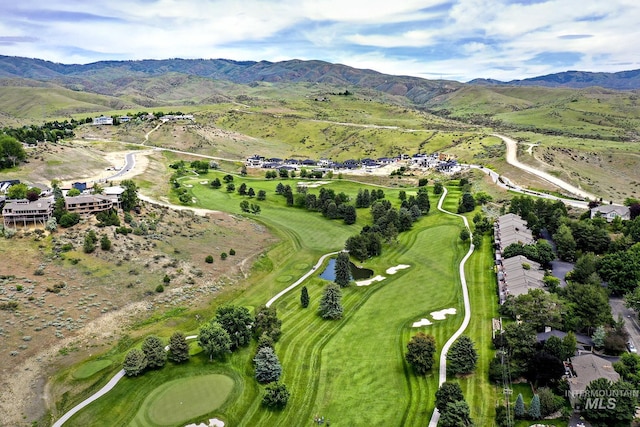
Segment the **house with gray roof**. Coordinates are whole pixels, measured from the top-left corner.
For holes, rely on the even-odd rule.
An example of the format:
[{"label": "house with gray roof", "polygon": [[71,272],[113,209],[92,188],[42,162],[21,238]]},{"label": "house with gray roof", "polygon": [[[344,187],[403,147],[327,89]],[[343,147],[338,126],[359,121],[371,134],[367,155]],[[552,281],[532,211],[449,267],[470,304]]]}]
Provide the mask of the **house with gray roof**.
[{"label": "house with gray roof", "polygon": [[47,221],[52,215],[54,207],[54,200],[52,196],[48,198],[42,198],[35,201],[31,201],[24,199],[20,199],[6,200],[5,204],[2,209],[3,221],[5,227],[13,226],[14,228],[18,225],[26,226],[28,224],[38,224],[45,226]]},{"label": "house with gray roof", "polygon": [[510,258],[504,259],[498,269],[498,279],[501,304],[510,295],[516,297],[519,295],[526,294],[531,289],[541,289],[546,290],[544,286],[544,271],[539,263],[530,260],[522,255],[518,255]]},{"label": "house with gray roof", "polygon": [[612,205],[602,205],[591,209],[590,214],[590,218],[594,218],[600,216],[604,218],[608,222],[612,222],[616,217],[620,217],[623,220],[631,220],[630,209],[628,206]]},{"label": "house with gray roof", "polygon": [[494,230],[495,241],[502,250],[513,243],[519,243],[526,245],[535,243],[535,240],[525,221],[517,214],[510,213],[498,217]]},{"label": "house with gray roof", "polygon": [[591,353],[587,353],[571,358],[568,382],[569,386],[569,400],[574,408],[580,408],[580,398],[586,390],[588,385],[593,381],[600,378],[604,378],[616,383],[620,379],[620,375],[614,370],[610,361],[601,357]]}]

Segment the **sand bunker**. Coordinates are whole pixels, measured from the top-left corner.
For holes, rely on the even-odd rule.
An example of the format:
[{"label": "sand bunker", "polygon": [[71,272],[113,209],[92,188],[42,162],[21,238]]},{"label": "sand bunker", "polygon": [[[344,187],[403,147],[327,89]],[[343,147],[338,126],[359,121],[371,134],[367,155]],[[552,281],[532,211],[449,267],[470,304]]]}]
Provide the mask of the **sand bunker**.
[{"label": "sand bunker", "polygon": [[367,286],[375,282],[377,282],[381,281],[385,279],[385,277],[379,275],[374,277],[373,278],[361,281],[357,281],[356,284],[358,286]]},{"label": "sand bunker", "polygon": [[428,320],[429,319],[423,318],[418,321],[413,323],[412,326],[412,327],[416,327],[427,326],[432,324],[433,323]]},{"label": "sand bunker", "polygon": [[184,427],[223,427],[226,425],[223,421],[216,418],[211,418],[213,419],[209,419],[208,423],[190,424]]},{"label": "sand bunker", "polygon": [[396,273],[397,271],[408,268],[411,266],[409,265],[401,264],[394,267],[391,267],[386,270],[386,273],[392,275]]},{"label": "sand bunker", "polygon": [[316,188],[318,187],[330,183],[327,181],[314,181],[310,182],[298,182],[296,187],[312,188]]},{"label": "sand bunker", "polygon": [[436,320],[443,320],[445,319],[447,314],[452,314],[450,315],[456,314],[457,310],[454,308],[447,308],[449,309],[444,309],[439,311],[433,312],[430,313],[433,319]]}]

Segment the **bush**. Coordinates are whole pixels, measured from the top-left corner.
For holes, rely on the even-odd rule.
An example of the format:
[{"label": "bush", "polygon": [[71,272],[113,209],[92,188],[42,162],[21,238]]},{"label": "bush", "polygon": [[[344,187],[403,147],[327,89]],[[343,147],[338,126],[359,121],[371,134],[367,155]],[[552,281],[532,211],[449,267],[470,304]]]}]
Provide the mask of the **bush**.
[{"label": "bush", "polygon": [[220,256],[221,259],[224,260],[227,258],[227,254],[226,252],[222,252]]},{"label": "bush", "polygon": [[214,260],[212,255],[208,255],[205,259],[205,262],[210,264],[213,263]]},{"label": "bush", "polygon": [[236,252],[232,247],[229,251],[229,255],[234,256],[236,255]]},{"label": "bush", "polygon": [[164,292],[164,286],[161,284],[159,284],[155,289],[155,290],[157,293],[161,293]]},{"label": "bush", "polygon": [[101,249],[104,251],[109,251],[111,248],[111,242],[107,235],[105,234],[104,236],[103,234],[100,241],[101,245]]},{"label": "bush", "polygon": [[169,284],[171,279],[170,278],[166,273],[163,279],[163,283],[165,284]]},{"label": "bush", "polygon": [[61,216],[60,221],[59,223],[61,227],[66,228],[72,227],[72,226],[77,224],[80,220],[80,218],[79,214],[66,212],[66,213]]}]

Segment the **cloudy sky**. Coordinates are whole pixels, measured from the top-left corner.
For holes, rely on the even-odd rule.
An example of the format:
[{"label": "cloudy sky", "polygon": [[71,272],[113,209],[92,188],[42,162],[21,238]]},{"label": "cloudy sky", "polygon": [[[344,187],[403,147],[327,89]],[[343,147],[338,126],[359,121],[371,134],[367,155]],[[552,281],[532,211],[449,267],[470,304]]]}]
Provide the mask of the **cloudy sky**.
[{"label": "cloudy sky", "polygon": [[81,0],[21,0],[0,4],[0,54],[39,58],[62,63],[86,63],[104,60],[186,58],[223,58],[239,60],[257,60],[318,59],[387,73],[465,81],[480,77],[510,80],[569,70],[600,71],[620,71],[640,68],[640,3],[636,0],[365,0],[111,0],[99,2]]}]

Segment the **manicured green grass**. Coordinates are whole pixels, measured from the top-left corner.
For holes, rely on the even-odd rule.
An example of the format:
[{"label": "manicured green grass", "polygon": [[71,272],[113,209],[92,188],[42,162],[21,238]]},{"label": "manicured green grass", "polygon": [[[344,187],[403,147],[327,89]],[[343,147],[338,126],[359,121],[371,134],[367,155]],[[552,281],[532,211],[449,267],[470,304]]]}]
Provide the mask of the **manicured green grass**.
[{"label": "manicured green grass", "polygon": [[109,366],[113,363],[111,360],[105,359],[96,360],[84,363],[77,369],[73,372],[72,376],[77,379],[84,379],[88,378],[96,373]]},{"label": "manicured green grass", "polygon": [[141,405],[136,416],[130,425],[164,425],[168,426],[177,425],[196,417],[212,412],[222,406],[234,388],[234,380],[228,376],[217,374],[204,375],[177,379],[165,383],[153,390]]},{"label": "manicured green grass", "polygon": [[489,364],[495,353],[492,341],[492,318],[498,316],[497,292],[493,258],[492,242],[490,237],[485,236],[481,245],[467,262],[465,268],[472,314],[469,326],[465,332],[474,342],[479,357],[475,373],[464,377],[459,380],[466,399],[470,407],[472,417],[475,423],[480,426],[492,425],[495,418],[495,407],[501,397],[498,393],[499,389],[495,385],[490,383],[488,377]]},{"label": "manicured green grass", "polygon": [[[366,287],[353,286],[343,289],[344,317],[335,321],[322,320],[316,312],[325,281],[314,276],[306,281],[311,303],[307,309],[301,308],[297,288],[277,301],[275,306],[282,321],[283,334],[275,348],[283,366],[282,380],[292,393],[287,408],[280,412],[268,411],[261,406],[262,387],[253,380],[252,359],[256,344],[233,353],[224,364],[209,364],[201,353],[184,365],[175,366],[171,364],[160,371],[151,371],[138,378],[126,378],[111,392],[74,417],[70,425],[82,425],[90,419],[114,419],[116,423],[139,425],[157,425],[159,417],[150,419],[149,409],[138,411],[138,405],[149,395],[163,395],[167,382],[185,377],[219,373],[233,377],[237,385],[228,401],[219,409],[193,415],[193,419],[223,414],[229,425],[252,426],[285,426],[310,424],[315,415],[323,416],[335,425],[423,425],[433,410],[438,381],[439,349],[460,325],[464,316],[458,264],[469,247],[458,239],[463,221],[435,210],[436,197],[431,196],[432,212],[416,222],[411,230],[400,235],[397,243],[386,247],[382,256],[367,261],[362,265],[387,278]],[[340,221],[329,221],[319,214],[284,206],[284,198],[273,193],[276,182],[253,180],[254,189],[271,187],[267,200],[260,203],[263,211],[256,219],[279,234],[284,240],[259,260],[250,279],[256,283],[234,298],[233,303],[256,307],[301,275],[319,255],[340,248],[348,236],[359,231],[362,224],[347,227]],[[485,249],[475,254],[468,267],[470,284],[477,286],[471,293],[472,309],[478,305],[468,333],[476,343],[482,359],[477,373],[461,381],[474,416],[481,423],[494,418],[495,390],[487,383],[485,370],[490,354],[490,318],[495,308],[495,295],[489,280],[491,257],[488,240]],[[404,360],[407,341],[419,330],[434,334],[438,351],[432,372],[424,377],[416,376]],[[192,191],[201,206],[238,212],[240,196],[197,184],[197,177]],[[458,313],[420,328],[413,328],[412,323],[424,317],[430,318],[430,312],[455,307]],[[361,185],[343,181],[334,181],[327,185],[354,197]],[[457,207],[460,190],[452,188],[444,206],[454,212]],[[406,263],[411,267],[388,276],[385,269]],[[388,199],[397,204],[397,191],[385,190]],[[236,178],[237,185],[248,178]]]},{"label": "manicured green grass", "polygon": [[[108,394],[92,403],[69,420],[64,426],[128,425],[139,426],[163,426],[181,424],[205,419],[206,417],[221,416],[230,401],[236,400],[244,388],[244,379],[234,370],[223,364],[209,362],[205,355],[201,354],[191,358],[188,363],[177,365],[169,363],[162,369],[147,372],[138,377],[125,377]],[[163,401],[167,395],[178,395],[187,392],[189,400],[189,410],[185,412],[177,409],[173,415],[156,405],[170,405],[174,408],[182,401],[184,406],[186,400],[172,400],[173,404]],[[207,399],[207,405],[200,407],[201,397],[196,397],[199,389]],[[165,416],[173,416],[172,420],[166,423],[158,420]],[[220,387],[219,391],[213,387],[207,386],[208,381]],[[184,384],[192,384],[194,390],[190,392]],[[177,389],[172,389],[171,385],[178,385]],[[207,377],[207,381],[199,380]],[[234,383],[229,386],[229,381]]]}]

